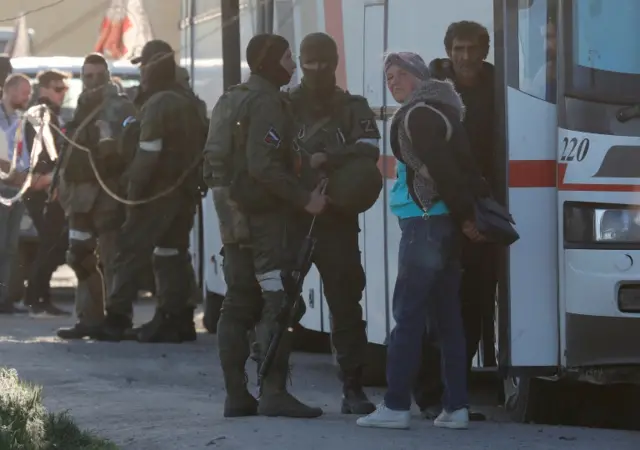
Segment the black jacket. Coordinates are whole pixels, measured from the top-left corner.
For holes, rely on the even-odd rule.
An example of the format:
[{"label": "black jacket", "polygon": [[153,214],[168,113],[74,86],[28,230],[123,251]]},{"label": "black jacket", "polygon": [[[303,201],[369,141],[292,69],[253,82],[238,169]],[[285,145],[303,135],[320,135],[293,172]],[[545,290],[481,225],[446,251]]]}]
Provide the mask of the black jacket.
[{"label": "black jacket", "polygon": [[471,151],[477,161],[483,176],[492,184],[495,183],[496,133],[494,86],[494,66],[484,61],[480,75],[480,79],[477,85],[470,87],[463,86],[456,82],[456,78],[451,61],[447,59],[434,59],[429,65],[430,72],[435,78],[452,80],[466,107],[464,123],[469,139]]}]

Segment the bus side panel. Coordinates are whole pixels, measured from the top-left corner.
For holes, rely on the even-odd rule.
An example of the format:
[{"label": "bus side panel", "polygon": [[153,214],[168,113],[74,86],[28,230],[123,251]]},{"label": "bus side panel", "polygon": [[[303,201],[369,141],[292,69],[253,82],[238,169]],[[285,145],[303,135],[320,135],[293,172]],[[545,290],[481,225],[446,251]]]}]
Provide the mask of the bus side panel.
[{"label": "bus side panel", "polygon": [[557,192],[555,186],[555,138],[557,122],[555,105],[509,87],[507,93],[507,106],[509,166],[509,209],[515,220],[521,238],[510,249],[510,268],[509,339],[510,365],[516,367],[533,367],[556,366],[558,362],[558,344],[557,267]]}]

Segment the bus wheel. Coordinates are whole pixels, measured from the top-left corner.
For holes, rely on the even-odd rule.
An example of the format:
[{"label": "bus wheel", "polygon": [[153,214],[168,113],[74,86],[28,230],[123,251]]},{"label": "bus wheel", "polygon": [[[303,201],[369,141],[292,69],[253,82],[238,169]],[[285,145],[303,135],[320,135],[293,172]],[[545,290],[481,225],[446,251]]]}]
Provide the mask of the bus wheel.
[{"label": "bus wheel", "polygon": [[217,326],[218,320],[220,316],[220,310],[224,297],[220,295],[211,292],[207,292],[207,296],[204,302],[203,326],[209,333],[214,334],[217,332]]},{"label": "bus wheel", "polygon": [[546,414],[544,410],[547,403],[548,382],[540,379],[524,376],[517,377],[511,376],[504,380],[505,408],[514,422],[523,423],[540,423],[545,421]]}]

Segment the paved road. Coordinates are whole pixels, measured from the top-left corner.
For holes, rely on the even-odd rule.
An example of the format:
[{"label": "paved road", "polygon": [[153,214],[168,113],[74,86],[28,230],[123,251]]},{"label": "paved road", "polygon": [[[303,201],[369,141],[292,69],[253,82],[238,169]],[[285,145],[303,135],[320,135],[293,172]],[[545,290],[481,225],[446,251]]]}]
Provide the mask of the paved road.
[{"label": "paved road", "polygon": [[[327,413],[317,420],[296,420],[263,418],[223,419],[221,412],[224,396],[214,336],[200,333],[198,343],[175,345],[125,343],[63,342],[52,337],[57,326],[73,323],[73,319],[16,317],[0,317],[0,363],[17,368],[22,377],[43,385],[46,406],[54,410],[70,410],[82,426],[93,429],[129,450],[237,449],[248,450],[259,449],[298,450],[302,445],[305,450],[346,450],[457,449],[516,450],[594,449],[640,450],[640,434],[632,432],[507,424],[501,409],[488,407],[484,409],[493,420],[476,424],[468,431],[438,430],[416,415],[410,431],[395,431],[362,429],[356,426],[355,418],[339,415],[339,387],[327,355],[295,354],[292,391],[306,401],[323,407]],[[136,313],[139,322],[151,318],[153,308],[149,303],[137,306]],[[380,399],[381,390],[369,390],[373,397]]]}]

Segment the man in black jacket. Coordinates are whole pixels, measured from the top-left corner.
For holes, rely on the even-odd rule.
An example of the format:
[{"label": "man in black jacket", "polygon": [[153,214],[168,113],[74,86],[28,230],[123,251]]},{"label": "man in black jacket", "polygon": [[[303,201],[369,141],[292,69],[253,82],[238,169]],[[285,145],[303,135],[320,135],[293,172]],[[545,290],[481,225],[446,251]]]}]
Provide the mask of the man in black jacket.
[{"label": "man in black jacket", "polygon": [[[47,205],[47,191],[29,191],[25,197],[25,205],[37,231],[39,240],[37,253],[30,270],[24,303],[34,314],[43,312],[54,315],[69,315],[71,314],[58,308],[51,302],[50,284],[51,278],[56,269],[65,262],[65,254],[68,244],[66,229],[66,220],[64,210],[57,200],[53,200]],[[56,70],[46,70],[37,75],[38,91],[38,96],[36,104],[46,105],[51,113],[51,121],[54,126],[61,127],[59,114],[68,88],[65,81],[70,75]],[[34,169],[34,177],[45,178],[50,175],[54,168],[54,164],[47,152],[42,152]],[[27,147],[31,152],[36,134],[34,127],[28,122],[25,133]],[[58,152],[61,146],[56,145]],[[54,137],[58,136],[53,132]]]},{"label": "man in black jacket", "polygon": [[[495,155],[494,71],[492,65],[485,61],[490,48],[490,38],[486,28],[476,22],[463,21],[450,24],[444,39],[445,49],[449,58],[433,60],[428,67],[435,78],[452,80],[465,105],[465,117],[463,123],[468,136],[471,152],[483,176],[491,186],[495,187],[494,159]],[[467,362],[469,371],[482,337],[483,366],[496,366],[494,344],[494,318],[497,277],[497,254],[493,245],[485,243],[475,243],[465,239],[461,258],[463,273],[461,284],[462,313],[467,347]],[[423,364],[415,394],[416,400],[426,418],[431,419],[439,414],[441,389],[439,365],[433,365],[433,361],[439,361],[439,350],[432,345],[426,344],[424,349]],[[484,416],[477,412],[470,412],[470,420],[484,420]]]}]

